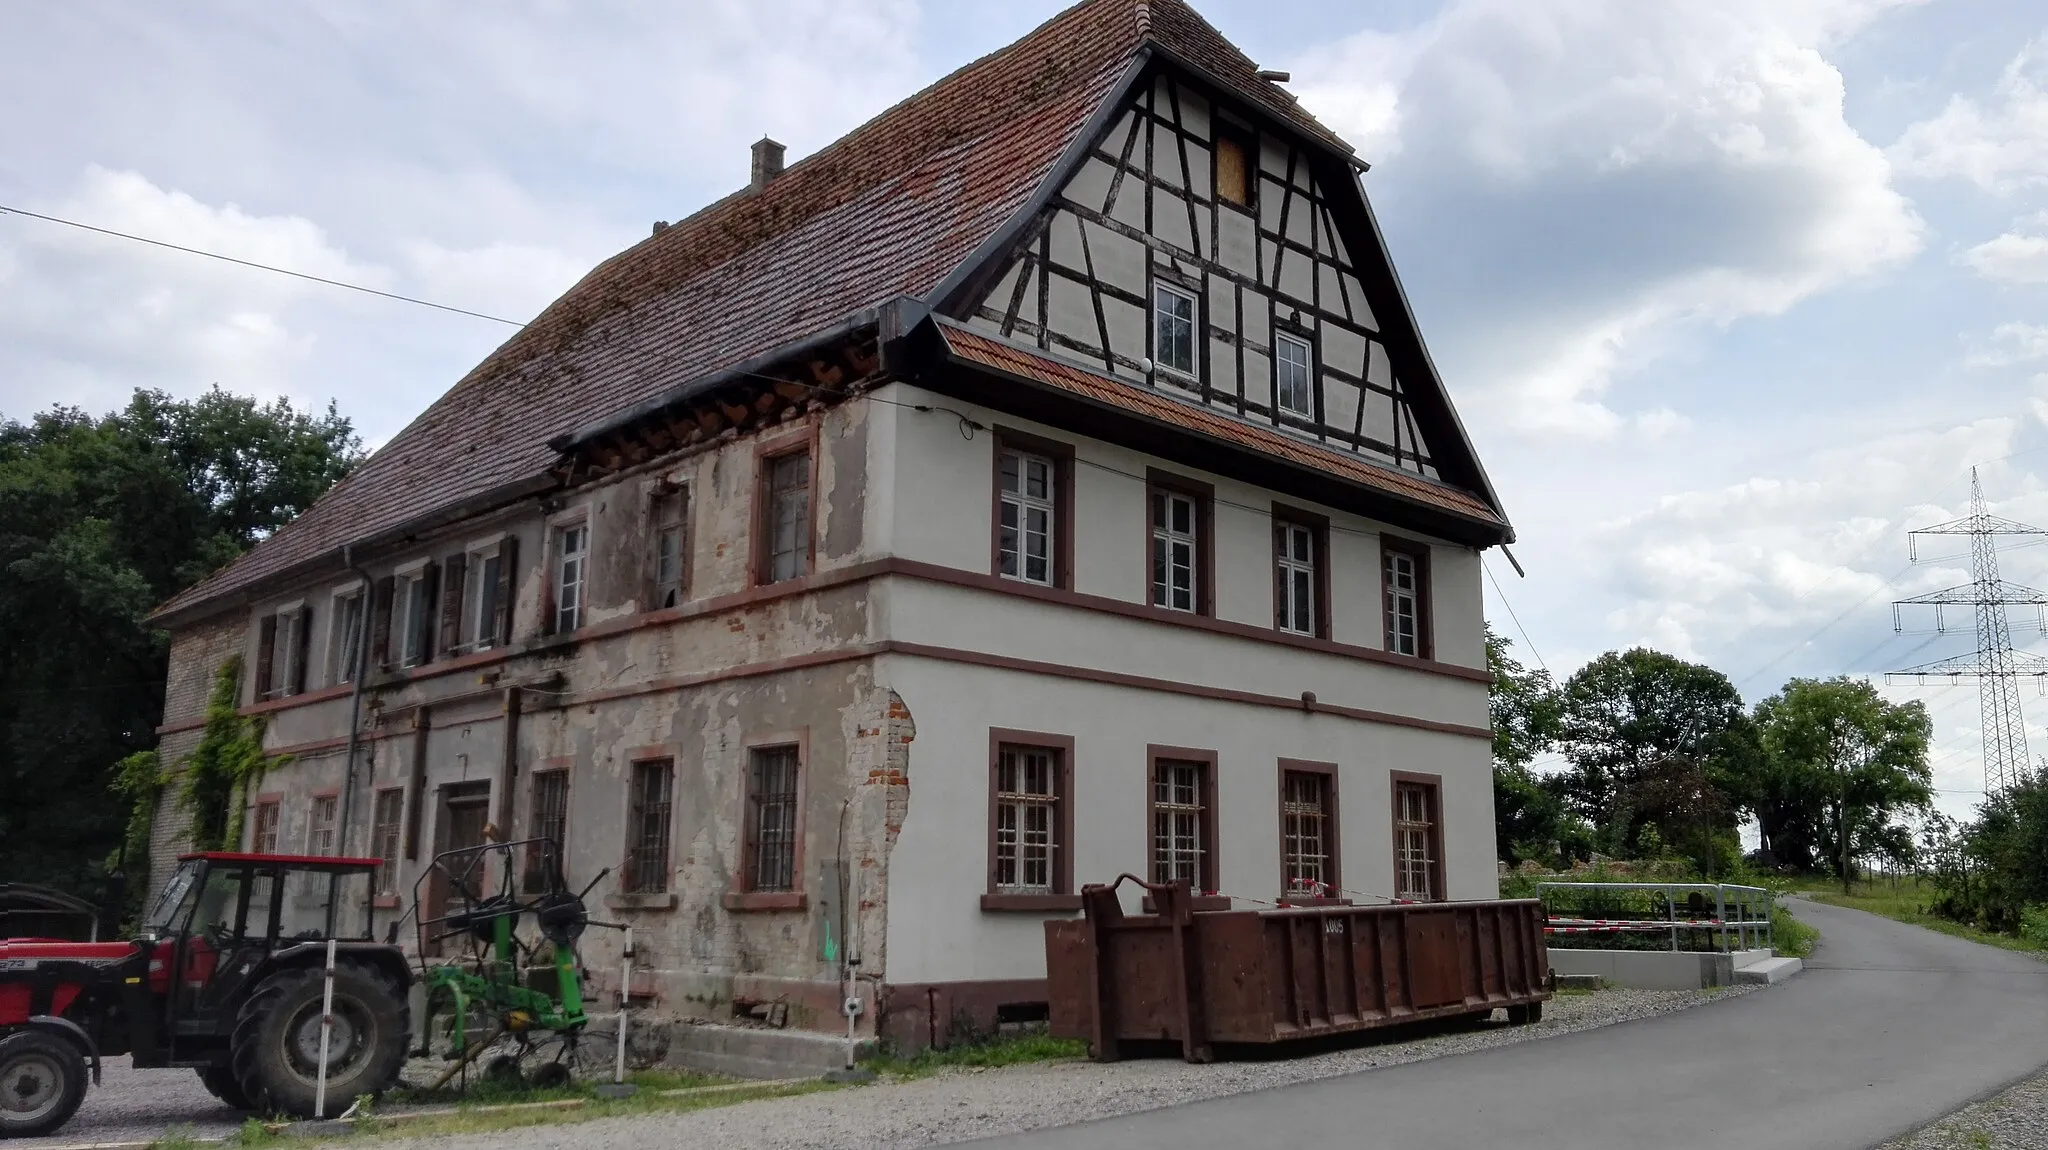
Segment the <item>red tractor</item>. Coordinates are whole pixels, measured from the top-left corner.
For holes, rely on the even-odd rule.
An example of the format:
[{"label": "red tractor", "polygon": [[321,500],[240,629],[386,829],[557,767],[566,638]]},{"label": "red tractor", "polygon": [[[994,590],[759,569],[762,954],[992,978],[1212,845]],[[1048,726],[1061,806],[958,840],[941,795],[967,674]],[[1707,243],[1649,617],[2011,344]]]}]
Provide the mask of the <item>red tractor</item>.
[{"label": "red tractor", "polygon": [[192,1067],[212,1094],[238,1109],[311,1116],[319,1083],[327,943],[336,940],[332,1012],[327,1034],[326,1097],[331,1111],[396,1084],[409,1047],[411,971],[398,947],[376,941],[372,929],[374,859],[211,852],[184,856],[146,917],[136,941],[82,942],[29,938],[0,939],[0,1137],[42,1135],[66,1123],[82,1102],[88,1069],[97,1083],[101,1057],[128,1054],[137,1068]]}]

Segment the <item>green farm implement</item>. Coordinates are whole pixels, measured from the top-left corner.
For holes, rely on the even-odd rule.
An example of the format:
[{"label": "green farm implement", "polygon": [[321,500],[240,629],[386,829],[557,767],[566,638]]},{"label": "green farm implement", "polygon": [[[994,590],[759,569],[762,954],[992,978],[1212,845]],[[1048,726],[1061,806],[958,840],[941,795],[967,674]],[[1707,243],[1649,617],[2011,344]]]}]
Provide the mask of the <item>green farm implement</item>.
[{"label": "green farm implement", "polygon": [[511,1047],[484,1064],[485,1080],[526,1081],[541,1087],[564,1085],[571,1079],[578,1043],[589,1021],[585,1008],[584,971],[576,944],[591,923],[582,893],[569,890],[562,876],[558,845],[549,838],[492,843],[441,853],[416,883],[414,904],[422,983],[427,993],[426,1017],[419,1029],[422,1047],[431,1047],[438,1019],[448,1019],[446,1056],[454,1062],[437,1085],[446,1083],[507,1037]]}]

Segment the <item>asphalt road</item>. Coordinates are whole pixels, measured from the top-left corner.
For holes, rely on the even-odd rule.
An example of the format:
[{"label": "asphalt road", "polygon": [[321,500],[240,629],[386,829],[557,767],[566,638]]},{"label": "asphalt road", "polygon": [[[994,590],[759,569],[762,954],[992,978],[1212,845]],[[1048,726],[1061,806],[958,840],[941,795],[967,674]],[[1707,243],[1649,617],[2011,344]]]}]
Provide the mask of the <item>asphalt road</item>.
[{"label": "asphalt road", "polygon": [[1866,1150],[2048,1066],[2048,963],[1862,913],[1802,902],[1795,913],[1821,929],[1825,938],[1803,973],[1767,991],[1688,1011],[1547,1040],[993,1140],[979,1145],[1027,1150],[1120,1150],[1324,1146],[1467,1150],[1497,1147],[1637,1150],[1641,1147],[1764,1150]]}]

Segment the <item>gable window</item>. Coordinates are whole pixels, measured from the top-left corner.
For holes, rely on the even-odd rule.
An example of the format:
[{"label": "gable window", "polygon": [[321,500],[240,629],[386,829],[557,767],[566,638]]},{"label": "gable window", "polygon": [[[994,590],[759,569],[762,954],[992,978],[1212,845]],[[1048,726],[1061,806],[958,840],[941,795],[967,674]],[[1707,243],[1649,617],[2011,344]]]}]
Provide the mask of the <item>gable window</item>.
[{"label": "gable window", "polygon": [[336,853],[336,835],[338,796],[329,794],[316,796],[312,799],[308,835],[308,854],[328,857]]},{"label": "gable window", "polygon": [[280,801],[273,798],[259,800],[253,807],[251,822],[251,851],[256,853],[275,854],[278,850],[280,818]]},{"label": "gable window", "polygon": [[405,793],[403,787],[377,790],[374,800],[372,832],[373,850],[380,863],[375,875],[376,893],[381,896],[397,895],[401,830]]},{"label": "gable window", "polygon": [[1154,474],[1148,490],[1150,542],[1150,601],[1153,606],[1175,611],[1203,614],[1209,613],[1210,523],[1210,497],[1205,487]]},{"label": "gable window", "polygon": [[[527,848],[524,888],[530,891],[546,890],[548,883],[547,870],[550,852],[555,866],[561,866],[565,845],[569,776],[566,768],[536,771],[532,777],[532,803],[529,814],[528,837],[547,840],[553,844],[552,851],[544,844],[533,844]],[[664,832],[660,837],[663,852],[662,869],[666,870],[665,845],[667,837]]]},{"label": "gable window", "polygon": [[1440,813],[1440,783],[1437,777],[1394,772],[1393,779],[1396,897],[1418,901],[1436,901],[1446,897],[1442,877],[1442,847]]},{"label": "gable window", "polygon": [[669,832],[674,768],[672,758],[633,762],[630,782],[627,839],[623,884],[625,893],[649,894],[666,892],[668,888],[670,840]]},{"label": "gable window", "polygon": [[360,662],[362,641],[364,600],[360,587],[334,593],[327,660],[329,684],[336,685],[353,682]]},{"label": "gable window", "polygon": [[797,830],[799,793],[800,753],[796,744],[752,748],[749,764],[745,856],[745,889],[756,892],[790,892],[796,890]]},{"label": "gable window", "polygon": [[654,609],[674,608],[682,603],[685,592],[686,527],[689,498],[688,487],[674,487],[660,491],[653,500],[651,511],[651,574],[653,586],[652,605]]},{"label": "gable window", "polygon": [[1282,413],[1309,418],[1314,417],[1312,348],[1305,340],[1282,333],[1276,333],[1274,364],[1277,408]]},{"label": "gable window", "polygon": [[1151,881],[1156,883],[1187,882],[1195,893],[1212,892],[1217,889],[1215,855],[1214,756],[1154,748],[1151,757],[1151,800],[1152,848]]},{"label": "gable window", "polygon": [[1060,856],[1066,844],[1061,841],[1061,806],[1064,747],[1005,743],[998,745],[994,767],[992,870],[992,893],[1034,895],[1065,893]]},{"label": "gable window", "polygon": [[1273,528],[1275,610],[1275,627],[1283,632],[1313,637],[1328,637],[1327,591],[1327,526],[1320,518],[1276,508]]},{"label": "gable window", "polygon": [[555,568],[554,573],[554,629],[557,634],[573,632],[581,625],[587,589],[587,565],[589,545],[589,526],[579,522],[556,526],[554,533]]},{"label": "gable window", "polygon": [[1196,376],[1196,299],[1190,291],[1159,282],[1154,288],[1153,305],[1153,358],[1160,369],[1188,377]]},{"label": "gable window", "polygon": [[1215,199],[1247,208],[1251,206],[1251,183],[1249,157],[1254,153],[1248,139],[1236,133],[1219,130],[1215,142],[1214,169]]},{"label": "gable window", "polygon": [[303,604],[294,604],[261,619],[258,637],[257,695],[263,699],[283,698],[303,692],[306,685],[306,661],[309,636],[310,612]]},{"label": "gable window", "polygon": [[1422,658],[1430,658],[1428,548],[1424,545],[1382,537],[1384,644],[1388,652]]},{"label": "gable window", "polygon": [[764,540],[759,573],[760,582],[771,583],[802,577],[810,572],[810,453],[808,448],[766,458],[761,461],[761,492]]},{"label": "gable window", "polygon": [[1282,892],[1285,899],[1334,898],[1340,893],[1336,807],[1336,773],[1332,766],[1283,762],[1281,777]]}]

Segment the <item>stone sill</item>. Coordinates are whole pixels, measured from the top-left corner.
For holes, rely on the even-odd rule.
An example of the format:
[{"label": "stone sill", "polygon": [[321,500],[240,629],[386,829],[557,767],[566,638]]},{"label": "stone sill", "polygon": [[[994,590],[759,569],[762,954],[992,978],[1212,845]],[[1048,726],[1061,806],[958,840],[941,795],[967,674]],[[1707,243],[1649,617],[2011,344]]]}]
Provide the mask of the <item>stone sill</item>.
[{"label": "stone sill", "polygon": [[1009,912],[1042,913],[1080,910],[1082,905],[1081,895],[1075,894],[1007,894],[990,893],[980,896],[980,909],[985,912]]},{"label": "stone sill", "polygon": [[608,910],[673,910],[677,904],[677,896],[671,892],[657,893],[616,893],[605,895],[604,904]]},{"label": "stone sill", "polygon": [[800,892],[736,892],[728,891],[722,897],[722,905],[727,911],[742,912],[793,910],[801,911],[807,908],[807,896]]},{"label": "stone sill", "polygon": [[[1233,909],[1233,901],[1230,896],[1218,895],[1195,895],[1191,898],[1192,910],[1197,912],[1218,911],[1226,911]],[[1148,895],[1142,900],[1141,913],[1150,914],[1158,913],[1153,898]]]}]

